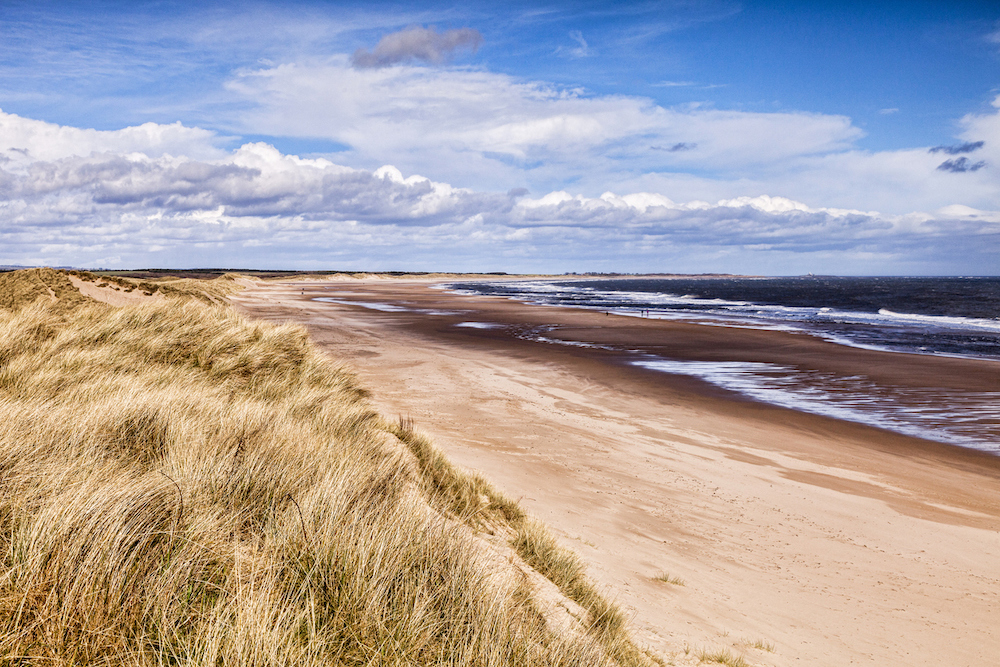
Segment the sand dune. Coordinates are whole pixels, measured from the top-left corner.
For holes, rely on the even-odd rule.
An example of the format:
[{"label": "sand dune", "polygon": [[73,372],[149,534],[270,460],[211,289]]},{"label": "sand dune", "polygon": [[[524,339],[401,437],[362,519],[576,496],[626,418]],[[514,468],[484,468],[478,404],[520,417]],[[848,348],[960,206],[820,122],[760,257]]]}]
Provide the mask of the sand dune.
[{"label": "sand dune", "polygon": [[252,322],[214,303],[233,291],[234,276],[205,281],[176,278],[156,283],[85,274],[97,289],[167,295],[137,306],[113,307],[82,295],[63,271],[35,269],[0,276],[0,664],[203,665],[572,665],[652,667],[656,662],[630,640],[624,615],[588,582],[579,558],[559,547],[546,529],[480,477],[461,473],[407,421],[379,416],[354,376],[319,353],[303,327]]}]

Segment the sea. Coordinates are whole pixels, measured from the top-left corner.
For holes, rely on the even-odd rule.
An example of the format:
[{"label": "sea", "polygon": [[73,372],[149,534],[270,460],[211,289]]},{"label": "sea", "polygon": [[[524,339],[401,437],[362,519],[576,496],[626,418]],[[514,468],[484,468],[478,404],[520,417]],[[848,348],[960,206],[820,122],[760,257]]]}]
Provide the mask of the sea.
[{"label": "sea", "polygon": [[[966,391],[936,387],[892,387],[860,374],[848,376],[765,363],[690,361],[636,353],[631,363],[664,373],[691,376],[753,400],[870,425],[900,433],[1000,454],[1000,277],[727,277],[558,279],[452,283],[441,287],[457,293],[500,296],[528,303],[600,310],[622,315],[684,321],[706,325],[790,331],[815,336],[842,345],[901,353],[977,358],[997,361],[997,384],[989,391]],[[560,340],[552,331],[533,332],[539,342],[580,346],[587,343]],[[471,326],[491,326],[487,323],[465,323]]]}]

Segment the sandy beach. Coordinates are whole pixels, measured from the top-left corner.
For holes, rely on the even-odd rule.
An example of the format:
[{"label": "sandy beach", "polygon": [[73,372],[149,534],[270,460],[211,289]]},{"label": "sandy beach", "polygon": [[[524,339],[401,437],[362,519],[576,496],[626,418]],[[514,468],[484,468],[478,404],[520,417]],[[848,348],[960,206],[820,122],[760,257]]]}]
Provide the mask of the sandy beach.
[{"label": "sandy beach", "polygon": [[[407,416],[460,466],[480,473],[550,526],[563,543],[585,558],[590,576],[630,613],[636,638],[675,664],[697,664],[702,654],[724,649],[754,665],[994,665],[1000,646],[1000,457],[744,400],[700,382],[628,365],[614,349],[550,344],[518,337],[517,332],[558,324],[561,340],[626,346],[680,359],[754,361],[802,366],[842,373],[859,372],[901,386],[958,386],[978,391],[996,390],[1000,367],[996,362],[887,353],[843,347],[802,335],[610,316],[599,312],[531,306],[496,298],[458,296],[432,287],[433,281],[361,280],[336,282],[258,283],[231,298],[238,309],[255,318],[302,323],[324,351],[353,368],[383,414]],[[456,326],[471,322],[503,327]]]}]

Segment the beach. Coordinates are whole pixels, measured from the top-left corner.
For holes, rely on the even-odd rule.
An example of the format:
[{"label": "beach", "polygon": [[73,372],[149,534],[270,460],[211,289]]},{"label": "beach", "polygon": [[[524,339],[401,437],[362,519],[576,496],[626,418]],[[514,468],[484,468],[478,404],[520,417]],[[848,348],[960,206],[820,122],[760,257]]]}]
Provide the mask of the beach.
[{"label": "beach", "polygon": [[[1000,362],[859,350],[792,333],[649,320],[574,309],[526,305],[506,299],[455,295],[433,287],[440,280],[373,280],[257,282],[230,299],[240,311],[255,318],[301,323],[321,349],[355,371],[381,413],[409,418],[459,466],[480,473],[546,524],[588,564],[588,574],[629,612],[636,638],[676,664],[692,664],[713,651],[727,650],[754,665],[988,665],[1000,652],[1000,457],[848,422],[745,400],[693,378],[667,374],[629,364],[618,351],[622,347],[683,359],[800,365],[842,373],[863,373],[900,386],[996,390]],[[560,343],[540,340],[537,332],[556,326]]]}]

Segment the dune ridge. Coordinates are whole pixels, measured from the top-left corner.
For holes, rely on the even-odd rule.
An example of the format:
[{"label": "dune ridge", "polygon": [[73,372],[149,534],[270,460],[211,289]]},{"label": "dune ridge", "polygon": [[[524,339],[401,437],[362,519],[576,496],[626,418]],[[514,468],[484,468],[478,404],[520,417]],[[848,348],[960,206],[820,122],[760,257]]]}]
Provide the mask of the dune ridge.
[{"label": "dune ridge", "polygon": [[[462,473],[405,420],[389,420],[377,413],[353,375],[318,352],[303,327],[248,321],[220,302],[239,287],[238,278],[151,284],[43,269],[0,274],[0,654],[15,664],[242,664],[649,665],[659,661],[630,640],[623,615],[585,579],[579,558],[557,546],[547,530],[479,477]],[[118,308],[82,294],[73,280],[126,289],[165,297]]]}]

